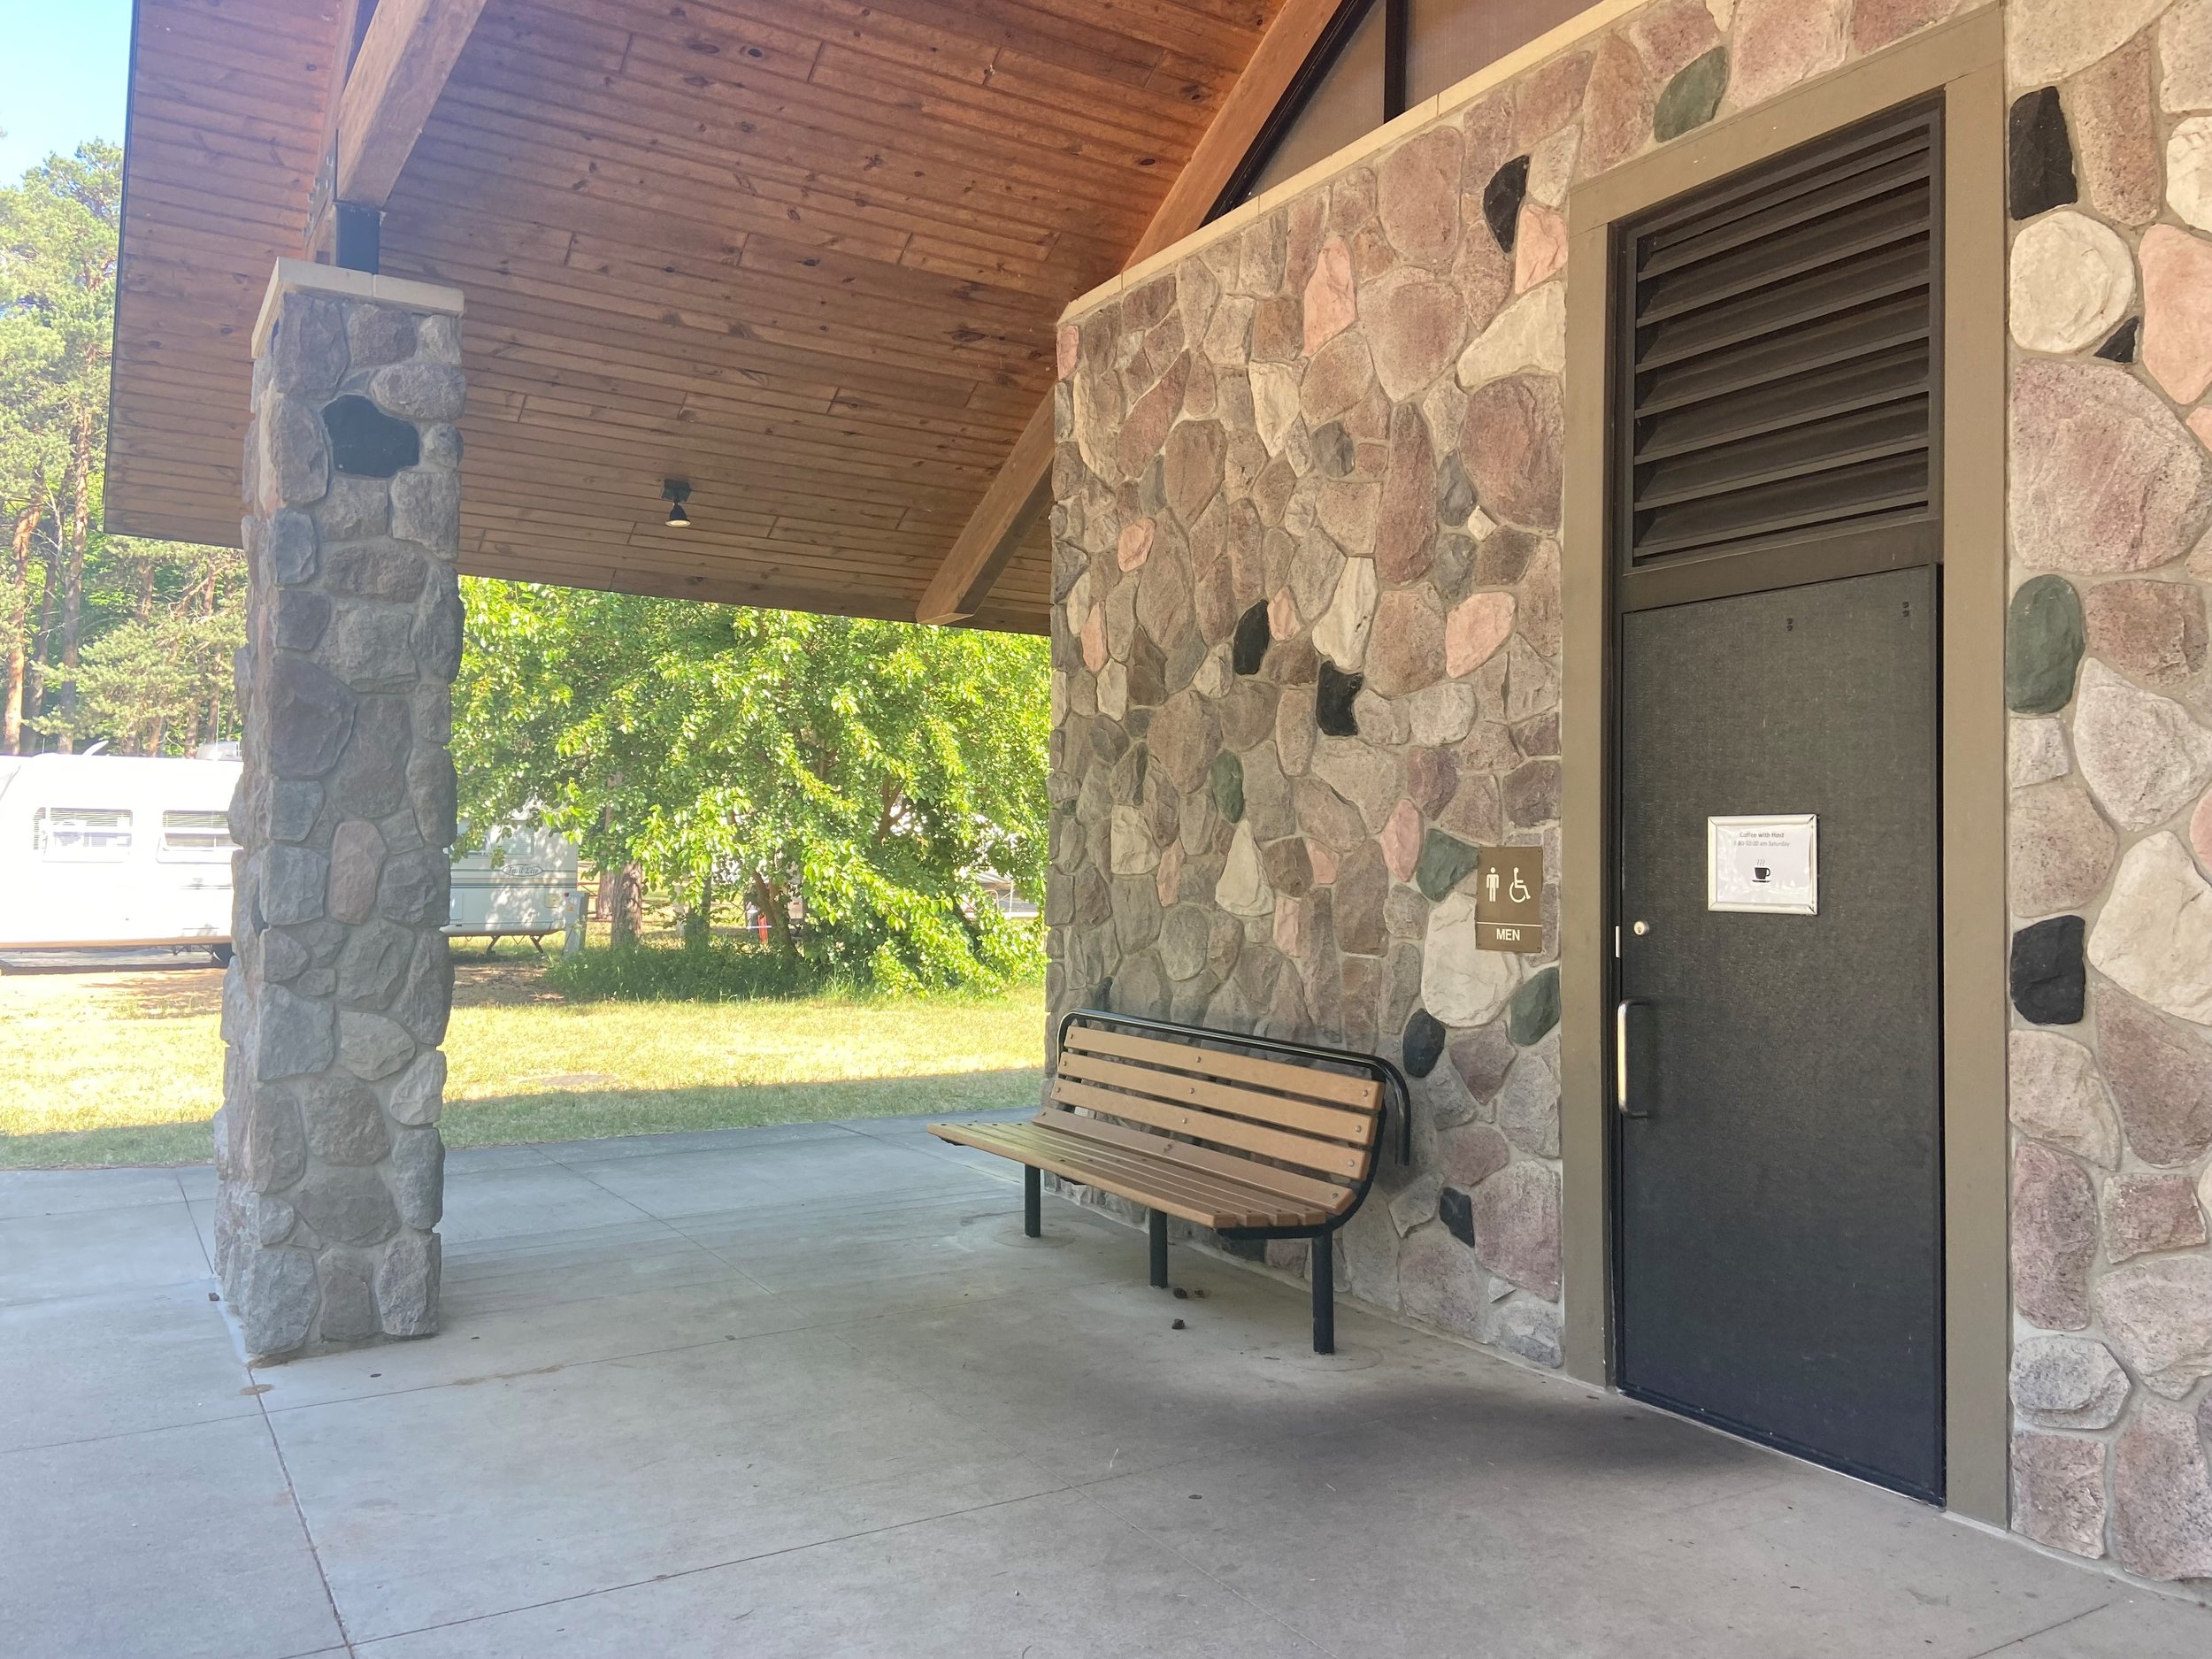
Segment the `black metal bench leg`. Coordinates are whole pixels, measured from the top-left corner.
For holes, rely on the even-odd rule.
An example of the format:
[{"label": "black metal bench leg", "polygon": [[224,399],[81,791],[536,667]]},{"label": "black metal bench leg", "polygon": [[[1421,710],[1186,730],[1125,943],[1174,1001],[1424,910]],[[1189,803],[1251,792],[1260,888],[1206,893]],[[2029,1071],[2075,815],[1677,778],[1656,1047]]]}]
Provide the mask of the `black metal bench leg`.
[{"label": "black metal bench leg", "polygon": [[1333,1307],[1333,1235],[1325,1230],[1312,1239],[1310,1256],[1312,1297],[1313,1345],[1315,1353],[1326,1355],[1334,1353]]},{"label": "black metal bench leg", "polygon": [[1038,1167],[1024,1165],[1024,1233],[1026,1237],[1036,1238],[1041,1235],[1041,1171]]},{"label": "black metal bench leg", "polygon": [[1150,1284],[1155,1287],[1166,1288],[1169,1284],[1167,1218],[1165,1212],[1153,1209],[1149,1214]]}]

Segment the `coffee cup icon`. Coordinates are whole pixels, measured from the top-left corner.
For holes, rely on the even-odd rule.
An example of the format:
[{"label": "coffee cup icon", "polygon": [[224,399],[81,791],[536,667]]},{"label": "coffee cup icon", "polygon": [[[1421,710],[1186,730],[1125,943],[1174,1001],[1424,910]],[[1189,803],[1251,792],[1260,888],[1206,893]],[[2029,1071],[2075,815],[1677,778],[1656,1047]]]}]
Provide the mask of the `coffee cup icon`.
[{"label": "coffee cup icon", "polygon": [[1771,877],[1771,870],[1770,865],[1763,864],[1757,864],[1753,866],[1753,875],[1755,881],[1763,883],[1770,880]]}]

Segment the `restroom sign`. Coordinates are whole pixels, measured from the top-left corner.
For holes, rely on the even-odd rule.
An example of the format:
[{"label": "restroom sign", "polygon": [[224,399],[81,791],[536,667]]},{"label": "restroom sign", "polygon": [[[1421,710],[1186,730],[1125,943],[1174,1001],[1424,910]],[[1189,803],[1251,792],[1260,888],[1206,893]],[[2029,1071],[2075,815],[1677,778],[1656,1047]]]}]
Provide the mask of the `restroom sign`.
[{"label": "restroom sign", "polygon": [[1544,949],[1542,900],[1544,873],[1541,847],[1478,848],[1479,862],[1476,872],[1478,945],[1486,950],[1540,954]]},{"label": "restroom sign", "polygon": [[1708,910],[1814,915],[1817,913],[1817,815],[1804,815],[1719,816],[1708,818]]}]

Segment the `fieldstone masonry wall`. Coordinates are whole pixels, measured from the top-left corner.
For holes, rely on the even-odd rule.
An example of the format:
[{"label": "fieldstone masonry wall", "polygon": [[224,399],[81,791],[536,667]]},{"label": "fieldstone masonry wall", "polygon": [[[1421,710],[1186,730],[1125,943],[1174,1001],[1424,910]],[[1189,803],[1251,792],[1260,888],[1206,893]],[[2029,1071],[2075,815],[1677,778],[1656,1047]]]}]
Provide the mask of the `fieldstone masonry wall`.
[{"label": "fieldstone masonry wall", "polygon": [[233,959],[225,989],[226,1101],[216,1119],[218,1272],[253,1355],[279,1358],[322,1346],[428,1333],[437,1327],[443,1148],[439,1131],[451,973],[446,940],[449,847],[455,833],[449,692],[462,646],[457,577],[460,365],[457,292],[285,262],[259,328],[244,481],[250,636],[237,664],[246,767],[231,819],[237,844]]},{"label": "fieldstone masonry wall", "polygon": [[[1566,192],[1571,185],[1940,19],[1943,0],[1672,0],[1644,8],[1064,323],[1059,335],[1049,999],[1056,1012],[1083,1003],[1371,1049],[1401,1061],[1417,1092],[1414,1166],[1385,1166],[1377,1193],[1340,1236],[1342,1283],[1357,1298],[1555,1367],[1562,1358],[1557,974],[1553,958],[1478,951],[1471,879],[1478,844],[1541,844],[1556,872],[1560,788],[1561,516]],[[1272,1263],[1304,1271],[1304,1246],[1272,1246]],[[1556,885],[1543,896],[1555,941]]]},{"label": "fieldstone masonry wall", "polygon": [[2212,1578],[2212,675],[2208,675],[2207,587],[2212,583],[2212,0],[2016,0],[2008,11],[2012,557],[2007,691],[2011,719],[2009,846],[2013,994],[2015,1525],[2033,1539],[2155,1578]]},{"label": "fieldstone masonry wall", "polygon": [[[1417,1090],[1415,1165],[1393,1168],[1342,1240],[1342,1283],[1357,1298],[1555,1366],[1561,1354],[1556,972],[1549,959],[1476,952],[1466,881],[1478,842],[1558,846],[1563,202],[1569,185],[1943,19],[1944,0],[1666,0],[1635,13],[1064,321],[1059,338],[1049,1000],[1370,1048],[1401,1060]],[[2011,0],[2012,404],[2011,819],[2016,1401],[2015,1525],[2030,1536],[2159,1579],[2212,1578],[2212,708],[2205,591],[2212,574],[2212,0]],[[1302,1271],[1303,1247],[1272,1247],[1275,1265]]]}]

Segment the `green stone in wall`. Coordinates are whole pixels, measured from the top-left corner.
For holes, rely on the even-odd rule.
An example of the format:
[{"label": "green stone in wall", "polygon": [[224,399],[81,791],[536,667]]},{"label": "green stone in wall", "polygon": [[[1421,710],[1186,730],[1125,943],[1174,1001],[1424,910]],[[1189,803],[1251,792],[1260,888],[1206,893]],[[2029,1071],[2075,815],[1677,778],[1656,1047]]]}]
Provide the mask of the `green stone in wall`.
[{"label": "green stone in wall", "polygon": [[1424,841],[1415,870],[1415,881],[1420,891],[1432,902],[1440,901],[1477,868],[1479,855],[1475,848],[1440,830],[1430,829]]},{"label": "green stone in wall", "polygon": [[2076,672],[2085,648],[2084,614],[2078,595],[2070,582],[2054,574],[2032,578],[2016,592],[2008,608],[2006,646],[2006,695],[2008,709],[2019,714],[2048,714],[2063,708],[2072,696]]},{"label": "green stone in wall", "polygon": [[1216,757],[1209,770],[1209,782],[1213,803],[1225,821],[1233,824],[1241,820],[1245,808],[1244,784],[1240,760],[1233,753],[1225,752]]},{"label": "green stone in wall", "polygon": [[1552,965],[1532,977],[1515,992],[1508,1009],[1508,1036],[1516,1046],[1527,1047],[1539,1041],[1558,1024],[1561,1010],[1559,969]]},{"label": "green stone in wall", "polygon": [[1728,55],[1725,46],[1716,46],[1678,73],[1668,83],[1655,104],[1655,135],[1659,142],[1668,142],[1711,120],[1728,82]]}]

